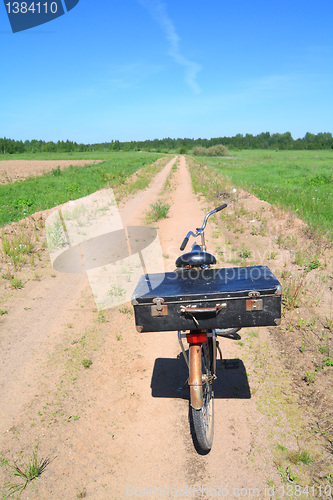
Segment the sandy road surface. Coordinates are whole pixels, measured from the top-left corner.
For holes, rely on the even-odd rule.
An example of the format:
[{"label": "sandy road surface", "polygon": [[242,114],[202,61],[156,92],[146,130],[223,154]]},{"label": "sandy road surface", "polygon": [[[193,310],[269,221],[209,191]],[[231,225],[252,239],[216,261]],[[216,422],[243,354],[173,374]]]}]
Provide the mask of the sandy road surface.
[{"label": "sandy road surface", "polygon": [[[0,409],[0,457],[13,461],[28,461],[37,442],[40,456],[49,456],[51,462],[42,477],[23,492],[21,499],[65,499],[86,498],[106,500],[145,497],[183,497],[204,499],[222,497],[227,498],[257,498],[271,498],[264,492],[269,480],[276,485],[283,484],[274,462],[270,440],[277,428],[265,413],[258,410],[256,392],[262,382],[248,378],[248,373],[261,373],[255,359],[242,360],[242,348],[235,341],[221,340],[224,357],[231,359],[240,356],[240,369],[220,369],[215,386],[215,435],[212,451],[206,455],[198,453],[192,440],[188,416],[188,390],[177,391],[188,377],[175,332],[140,334],[136,331],[130,304],[100,313],[96,311],[89,284],[84,276],[56,273],[47,262],[43,262],[38,279],[28,281],[23,290],[8,293],[0,306],[9,312],[0,319],[0,389],[2,403]],[[171,204],[168,218],[157,223],[165,262],[165,270],[172,270],[185,233],[201,224],[205,210],[192,192],[190,176],[184,157],[176,157],[158,174],[148,188],[120,207],[124,224],[142,225],[150,204],[158,199],[168,176],[172,187],[160,195]],[[207,247],[213,251],[214,236],[208,227]],[[81,365],[82,358],[89,358],[94,363],[88,370]],[[8,471],[0,467],[0,480],[9,481]],[[270,345],[270,356],[276,356],[276,371],[279,366],[278,355]],[[283,432],[289,432],[288,422],[278,423]],[[268,333],[261,329],[262,342],[266,342]]]}]

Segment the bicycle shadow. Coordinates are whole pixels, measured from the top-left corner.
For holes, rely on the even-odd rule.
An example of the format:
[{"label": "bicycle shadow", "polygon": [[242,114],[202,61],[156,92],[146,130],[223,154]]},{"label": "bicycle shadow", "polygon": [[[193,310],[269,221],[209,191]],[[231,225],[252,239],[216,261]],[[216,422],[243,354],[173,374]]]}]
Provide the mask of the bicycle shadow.
[{"label": "bicycle shadow", "polygon": [[[155,360],[151,383],[152,396],[158,398],[172,398],[189,400],[189,387],[186,381],[188,377],[188,368],[181,351],[176,358],[158,358]],[[218,358],[216,372],[217,378],[214,382],[214,399],[251,399],[251,393],[245,366],[241,360],[233,360],[225,359],[223,366]]]}]

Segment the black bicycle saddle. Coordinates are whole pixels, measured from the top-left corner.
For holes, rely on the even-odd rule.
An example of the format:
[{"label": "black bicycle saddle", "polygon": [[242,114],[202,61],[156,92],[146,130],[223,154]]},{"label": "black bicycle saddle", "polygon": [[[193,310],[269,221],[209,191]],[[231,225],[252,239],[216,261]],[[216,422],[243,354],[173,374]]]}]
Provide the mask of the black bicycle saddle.
[{"label": "black bicycle saddle", "polygon": [[184,254],[178,257],[176,261],[176,267],[185,267],[189,266],[194,267],[199,267],[216,264],[216,260],[214,256],[207,252],[202,251],[199,245],[193,245],[192,251]]}]

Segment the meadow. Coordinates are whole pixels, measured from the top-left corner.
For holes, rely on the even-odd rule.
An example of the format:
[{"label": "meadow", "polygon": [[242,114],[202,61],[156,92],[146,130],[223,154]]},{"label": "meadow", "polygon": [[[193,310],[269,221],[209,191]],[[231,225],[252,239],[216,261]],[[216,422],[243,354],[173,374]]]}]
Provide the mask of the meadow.
[{"label": "meadow", "polygon": [[138,152],[128,152],[128,153],[103,150],[104,151],[99,150],[100,151],[74,152],[37,152],[33,153],[29,152],[22,153],[4,154],[0,154],[0,161],[9,160],[48,160],[52,161],[61,160],[106,160],[117,159],[117,157],[127,155],[127,154],[131,157],[138,154]]},{"label": "meadow", "polygon": [[260,150],[244,150],[237,152],[232,152],[229,156],[216,158],[208,157],[201,157],[201,161],[215,169],[234,185],[247,190],[263,200],[293,212],[300,218],[307,222],[316,232],[326,233],[333,239],[333,151],[329,150],[321,151],[282,151]]},{"label": "meadow", "polygon": [[[55,164],[55,168],[50,172],[38,177],[32,177],[25,180],[2,185],[0,185],[0,227],[23,218],[38,211],[45,210],[66,202],[86,196],[104,187],[115,188],[124,184],[125,180],[137,170],[150,165],[164,155],[145,153],[106,153],[99,155],[88,153],[41,154],[35,155],[11,155],[11,159],[61,160],[92,159],[107,159],[98,165],[89,165],[77,167],[71,166],[62,170]],[[137,180],[140,184],[137,188],[143,188],[148,183],[150,176],[146,174]]]},{"label": "meadow", "polygon": [[[200,161],[214,168],[233,185],[246,189],[263,200],[291,211],[306,222],[317,232],[326,233],[333,239],[333,150],[327,150],[277,150],[242,150],[230,152],[228,156],[218,157],[200,157]],[[114,188],[124,184],[125,179],[139,169],[152,163],[164,155],[158,153],[97,151],[82,153],[78,152],[68,153],[36,153],[1,155],[1,159],[32,160],[103,160],[102,164],[77,167],[70,167],[64,170],[56,168],[41,177],[34,177],[26,180],[0,186],[0,227],[37,211],[47,209],[72,199],[80,198],[106,186]],[[139,181],[147,183],[148,179]]]}]

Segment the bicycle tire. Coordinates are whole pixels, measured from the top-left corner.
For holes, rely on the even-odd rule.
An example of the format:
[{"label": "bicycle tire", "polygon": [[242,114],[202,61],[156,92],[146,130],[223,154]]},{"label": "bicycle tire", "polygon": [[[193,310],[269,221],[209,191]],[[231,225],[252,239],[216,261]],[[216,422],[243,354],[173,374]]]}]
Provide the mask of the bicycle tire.
[{"label": "bicycle tire", "polygon": [[196,409],[191,406],[191,411],[194,431],[198,444],[203,451],[209,451],[212,447],[214,432],[214,402],[213,383],[211,367],[212,366],[213,346],[212,339],[208,337],[208,341],[202,345],[201,351],[202,369],[202,373],[206,378],[207,382],[203,384],[203,405],[201,409]]}]

